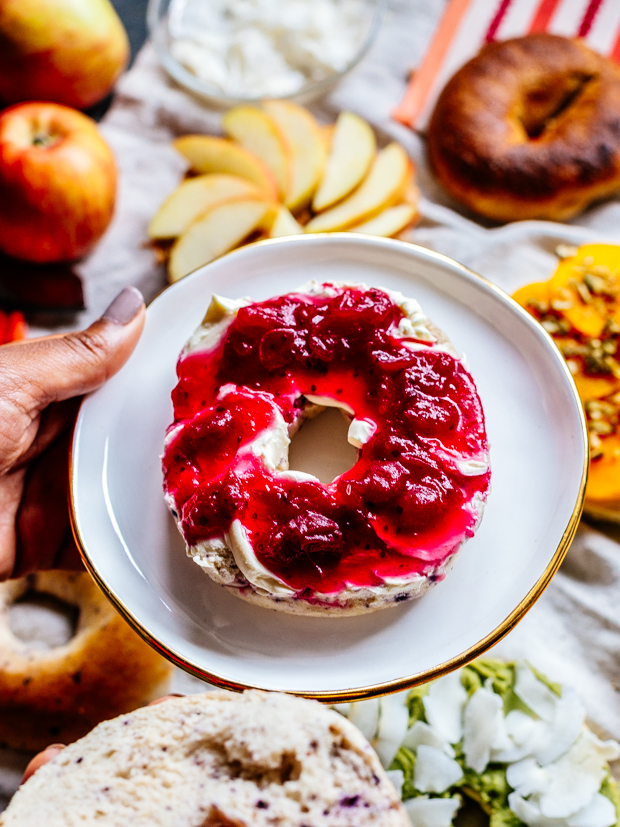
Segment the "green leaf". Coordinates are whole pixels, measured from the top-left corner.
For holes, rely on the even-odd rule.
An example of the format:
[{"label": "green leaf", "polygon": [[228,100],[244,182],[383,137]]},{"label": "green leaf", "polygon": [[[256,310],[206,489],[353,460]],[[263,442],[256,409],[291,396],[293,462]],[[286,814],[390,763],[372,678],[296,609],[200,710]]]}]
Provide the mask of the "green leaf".
[{"label": "green leaf", "polygon": [[409,709],[409,718],[408,727],[411,728],[416,721],[420,720],[427,723],[422,699],[428,692],[430,684],[424,684],[413,688],[408,695],[406,703]]},{"label": "green leaf", "polygon": [[413,780],[416,757],[412,750],[406,747],[401,746],[389,767],[390,771],[398,769],[402,771],[404,776],[404,781],[402,791],[402,799],[405,800],[418,796],[421,794],[414,786]]},{"label": "green leaf", "polygon": [[[536,717],[532,711],[518,697],[514,692],[514,686],[516,679],[516,673],[515,662],[506,662],[492,658],[480,658],[463,667],[461,680],[466,691],[471,695],[490,678],[492,683],[493,690],[502,698],[505,715],[514,710],[520,710],[532,717]],[[552,686],[545,677],[543,681],[548,686]]]},{"label": "green leaf", "polygon": [[489,823],[489,827],[525,827],[518,817],[508,808],[495,808],[491,814]]},{"label": "green leaf", "polygon": [[508,796],[512,789],[509,785],[506,778],[506,768],[502,765],[492,764],[480,775],[470,768],[463,766],[464,779],[463,786],[468,787],[475,791],[482,804],[489,809],[502,808],[508,808]]},{"label": "green leaf", "polygon": [[531,670],[534,674],[538,680],[548,687],[551,691],[559,697],[563,696],[562,695],[562,688],[561,684],[554,682],[550,681],[545,675],[538,670],[528,661],[526,661],[527,665]]},{"label": "green leaf", "polygon": [[611,800],[615,807],[616,811],[616,823],[617,827],[620,827],[620,789],[617,783],[610,773],[608,773],[604,780],[600,790],[601,794]]}]

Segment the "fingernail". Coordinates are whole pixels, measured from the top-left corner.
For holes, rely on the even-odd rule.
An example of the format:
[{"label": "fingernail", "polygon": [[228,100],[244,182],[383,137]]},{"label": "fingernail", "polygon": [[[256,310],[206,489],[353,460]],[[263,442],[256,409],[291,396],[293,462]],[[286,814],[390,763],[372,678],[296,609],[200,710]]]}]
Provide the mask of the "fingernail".
[{"label": "fingernail", "polygon": [[52,750],[63,750],[66,746],[65,744],[57,743],[55,743],[47,746],[44,751]]},{"label": "fingernail", "polygon": [[112,302],[103,314],[102,319],[120,325],[126,325],[137,315],[144,302],[141,292],[136,287],[127,287],[120,292]]}]

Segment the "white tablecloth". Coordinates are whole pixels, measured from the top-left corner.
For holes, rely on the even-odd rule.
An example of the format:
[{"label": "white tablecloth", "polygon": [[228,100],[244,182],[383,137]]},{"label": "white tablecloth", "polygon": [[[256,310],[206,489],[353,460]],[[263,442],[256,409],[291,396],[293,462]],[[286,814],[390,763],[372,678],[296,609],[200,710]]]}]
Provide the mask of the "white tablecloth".
[{"label": "white tablecloth", "polygon": [[[620,202],[614,199],[592,208],[570,224],[523,222],[491,229],[464,214],[439,188],[426,165],[423,139],[390,119],[390,111],[400,99],[409,73],[423,53],[443,4],[434,0],[392,0],[387,21],[368,57],[329,97],[312,107],[319,118],[331,123],[341,108],[354,110],[373,124],[383,142],[393,137],[401,142],[416,162],[422,194],[422,223],[410,233],[411,240],[457,259],[509,291],[528,282],[547,279],[555,265],[554,247],[560,242],[580,243],[599,240],[620,243]],[[165,285],[164,272],[145,243],[147,224],[157,206],[175,187],[184,171],[184,163],[170,146],[171,138],[189,132],[219,132],[219,116],[175,86],[159,67],[152,46],[145,45],[132,69],[121,79],[114,104],[100,128],[115,151],[120,171],[120,189],[116,215],[111,227],[93,254],[81,266],[88,308],[75,323],[83,326],[98,316],[123,286],[134,284],[151,300]],[[544,595],[515,630],[497,646],[497,653],[507,657],[524,657],[551,676],[574,685],[582,695],[593,723],[620,740],[620,534],[605,526],[605,534],[583,524],[561,568]],[[14,788],[21,761],[12,754],[0,754],[0,794]],[[179,675],[174,688],[192,690],[198,684]]]}]

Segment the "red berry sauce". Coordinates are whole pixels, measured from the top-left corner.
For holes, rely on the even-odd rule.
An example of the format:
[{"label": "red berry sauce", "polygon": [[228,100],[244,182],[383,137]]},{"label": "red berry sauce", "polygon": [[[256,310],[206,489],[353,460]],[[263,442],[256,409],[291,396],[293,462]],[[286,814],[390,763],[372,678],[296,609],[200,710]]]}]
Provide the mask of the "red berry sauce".
[{"label": "red berry sauce", "polygon": [[[473,380],[460,361],[435,344],[403,338],[397,328],[404,311],[382,290],[327,285],[331,295],[290,294],[240,308],[217,347],[190,352],[178,361],[178,383],[172,394],[175,417],[163,460],[166,490],[174,501],[184,537],[190,546],[226,534],[235,518],[241,520],[259,562],[303,598],[313,600],[315,593],[335,596],[347,586],[380,587],[386,578],[404,578],[419,574],[441,580],[440,567],[475,530],[489,486],[490,471],[470,476],[458,470],[469,460],[488,461],[488,448],[482,408]],[[303,415],[307,394],[328,397],[352,407],[356,417],[376,424],[375,432],[359,451],[357,464],[330,484],[296,480],[268,471],[247,446],[281,414],[290,426]]]}]

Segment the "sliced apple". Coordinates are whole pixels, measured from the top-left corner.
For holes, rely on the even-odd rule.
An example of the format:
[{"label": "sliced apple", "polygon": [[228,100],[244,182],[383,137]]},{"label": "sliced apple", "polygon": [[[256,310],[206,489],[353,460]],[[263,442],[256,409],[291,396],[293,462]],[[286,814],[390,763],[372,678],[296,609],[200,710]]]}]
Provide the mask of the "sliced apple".
[{"label": "sliced apple", "polygon": [[400,232],[412,223],[417,215],[417,208],[411,204],[406,203],[387,208],[369,220],[361,224],[349,228],[349,232],[356,232],[385,237],[391,237]]},{"label": "sliced apple", "polygon": [[373,130],[365,120],[350,112],[342,112],[337,119],[331,143],[331,149],[326,164],[324,173],[313,200],[312,207],[315,212],[320,212],[343,198],[359,185],[366,175],[375,156],[376,150],[376,142]]},{"label": "sliced apple", "polygon": [[225,132],[232,138],[264,162],[272,172],[276,180],[280,197],[285,198],[288,191],[291,174],[291,150],[285,137],[277,124],[267,112],[251,106],[239,106],[227,111],[222,120],[222,125]]},{"label": "sliced apple", "polygon": [[403,148],[398,143],[392,143],[378,153],[369,173],[357,190],[349,197],[334,207],[314,217],[305,227],[305,232],[324,232],[342,230],[361,223],[402,199],[410,180],[412,165]]},{"label": "sliced apple", "polygon": [[335,124],[329,124],[325,125],[320,125],[321,137],[324,145],[327,156],[331,150],[332,143],[335,130]]},{"label": "sliced apple", "polygon": [[195,221],[177,241],[172,248],[169,263],[169,277],[171,282],[176,282],[194,270],[232,249],[251,233],[265,219],[269,212],[275,210],[274,203],[266,199],[255,198],[243,200],[236,200],[216,205]]},{"label": "sliced apple", "polygon": [[289,145],[291,152],[290,178],[284,204],[293,212],[309,202],[324,171],[326,160],[325,144],[321,128],[312,114],[301,106],[285,101],[266,101],[263,108],[279,127]]},{"label": "sliced apple", "polygon": [[272,238],[287,236],[303,233],[303,228],[284,205],[279,207],[278,212],[270,229],[269,236]]},{"label": "sliced apple", "polygon": [[173,145],[188,161],[193,171],[200,173],[222,173],[240,176],[250,181],[263,190],[271,198],[275,199],[278,195],[277,183],[273,174],[267,165],[245,148],[227,139],[213,136],[195,135],[189,135],[178,138],[174,141]]},{"label": "sliced apple", "polygon": [[404,202],[412,205],[417,207],[421,196],[420,190],[412,178],[406,188],[403,198]]},{"label": "sliced apple", "polygon": [[236,176],[221,174],[207,174],[186,180],[166,199],[150,223],[148,229],[148,234],[151,239],[173,238],[182,234],[198,217],[217,204],[227,201],[261,195],[262,190],[246,179]]}]

